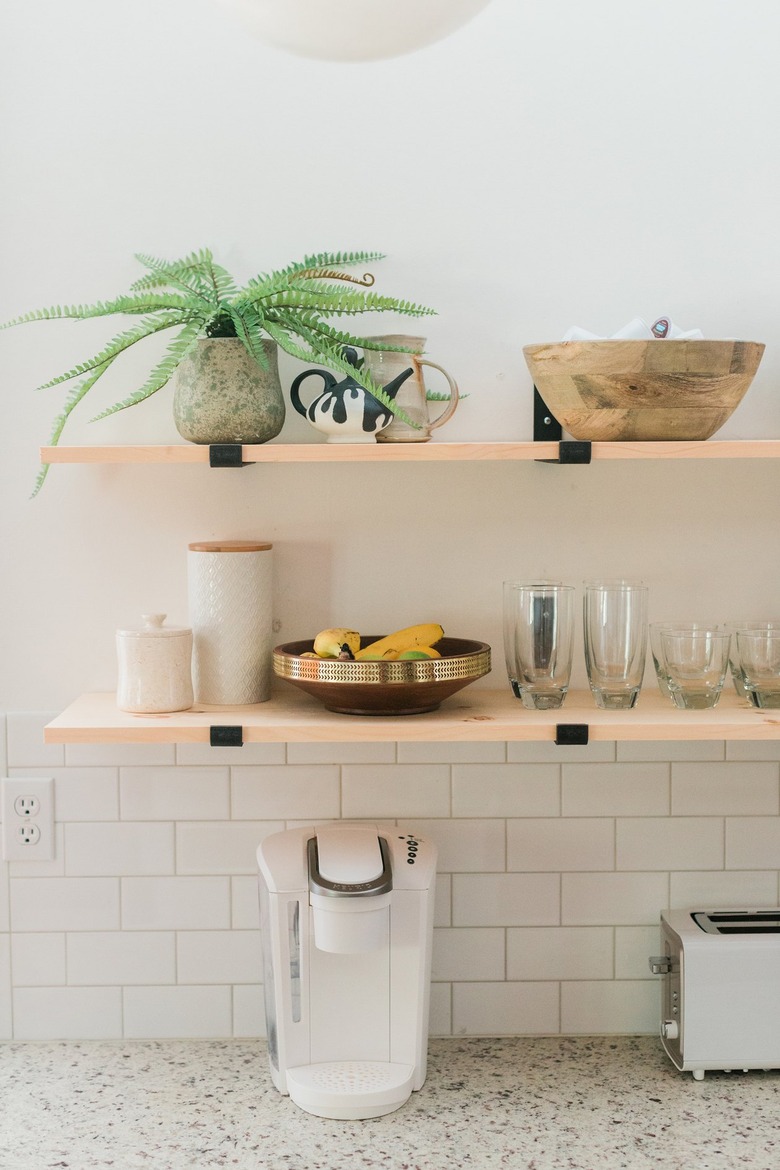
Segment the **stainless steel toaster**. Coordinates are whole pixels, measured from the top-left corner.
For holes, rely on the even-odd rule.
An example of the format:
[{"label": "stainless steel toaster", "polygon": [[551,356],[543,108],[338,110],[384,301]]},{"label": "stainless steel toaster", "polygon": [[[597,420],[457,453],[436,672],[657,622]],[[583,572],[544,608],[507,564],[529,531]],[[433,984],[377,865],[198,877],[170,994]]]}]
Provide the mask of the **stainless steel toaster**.
[{"label": "stainless steel toaster", "polygon": [[780,908],[735,910],[672,910],[661,914],[661,953],[650,958],[651,971],[662,976],[660,1031],[663,1047],[676,1067],[702,1080],[706,1070],[742,1070],[780,1068]]}]

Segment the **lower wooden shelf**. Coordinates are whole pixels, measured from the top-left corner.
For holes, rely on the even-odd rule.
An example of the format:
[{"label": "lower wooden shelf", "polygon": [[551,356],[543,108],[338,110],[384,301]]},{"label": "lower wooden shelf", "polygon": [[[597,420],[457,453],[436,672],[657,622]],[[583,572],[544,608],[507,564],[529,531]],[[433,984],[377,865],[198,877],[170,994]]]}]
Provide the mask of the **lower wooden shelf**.
[{"label": "lower wooden shelf", "polygon": [[211,726],[240,725],[244,742],[340,742],[555,741],[557,724],[586,724],[590,741],[645,740],[780,740],[780,712],[753,709],[729,688],[716,708],[703,711],[677,711],[654,687],[645,687],[633,712],[597,710],[589,692],[571,691],[560,711],[536,712],[525,710],[509,689],[495,690],[474,686],[445,701],[437,711],[428,714],[390,717],[348,716],[326,711],[317,701],[280,683],[271,700],[254,706],[224,707],[197,705],[189,711],[158,715],[135,715],[118,710],[114,693],[84,694],[45,727],[45,743],[209,743]]}]

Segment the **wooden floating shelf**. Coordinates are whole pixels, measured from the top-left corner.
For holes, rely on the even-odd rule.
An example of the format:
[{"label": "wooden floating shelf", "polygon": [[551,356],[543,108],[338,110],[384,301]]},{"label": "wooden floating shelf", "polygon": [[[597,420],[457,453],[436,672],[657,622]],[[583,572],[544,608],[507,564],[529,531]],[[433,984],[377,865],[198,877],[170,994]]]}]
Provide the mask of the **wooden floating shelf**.
[{"label": "wooden floating shelf", "polygon": [[[243,445],[242,458],[245,463],[296,463],[492,461],[556,460],[558,456],[558,441],[524,442],[432,442],[422,443],[370,443],[340,444],[316,443],[293,444],[277,443]],[[742,440],[720,441],[709,440],[701,442],[674,441],[656,442],[594,442],[591,447],[592,460],[771,458],[780,458],[780,440]],[[119,464],[184,463],[209,465],[209,446],[182,443],[178,445],[48,446],[41,448],[41,460],[48,464]]]},{"label": "wooden floating shelf", "polygon": [[525,710],[508,687],[496,691],[476,685],[444,702],[437,711],[424,715],[385,717],[340,715],[326,711],[317,701],[280,683],[270,702],[234,708],[197,705],[189,711],[160,715],[135,715],[118,710],[114,693],[84,694],[45,727],[45,743],[81,744],[209,743],[211,726],[241,726],[244,742],[359,742],[555,741],[557,724],[586,724],[590,741],[661,740],[780,740],[780,711],[762,711],[751,707],[729,688],[715,709],[700,711],[677,711],[652,685],[644,688],[634,711],[618,712],[597,710],[590,692],[572,691],[560,711],[536,712]]}]

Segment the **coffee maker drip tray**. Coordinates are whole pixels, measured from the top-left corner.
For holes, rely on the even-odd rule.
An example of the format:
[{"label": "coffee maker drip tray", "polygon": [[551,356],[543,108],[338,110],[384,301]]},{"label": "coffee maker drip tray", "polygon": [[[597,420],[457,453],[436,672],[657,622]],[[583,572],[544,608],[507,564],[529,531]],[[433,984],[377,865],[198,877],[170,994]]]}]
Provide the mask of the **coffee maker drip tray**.
[{"label": "coffee maker drip tray", "polygon": [[330,1119],[345,1120],[367,1119],[384,1115],[398,1109],[411,1095],[415,1068],[411,1065],[381,1061],[345,1060],[298,1066],[287,1070],[287,1087],[291,1098],[299,1107],[312,1114]]}]

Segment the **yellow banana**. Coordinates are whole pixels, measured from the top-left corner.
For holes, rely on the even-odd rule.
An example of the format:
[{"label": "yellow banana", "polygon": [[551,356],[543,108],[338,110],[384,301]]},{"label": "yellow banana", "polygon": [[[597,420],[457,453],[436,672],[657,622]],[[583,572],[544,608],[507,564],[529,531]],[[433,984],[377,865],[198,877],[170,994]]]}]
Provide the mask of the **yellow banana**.
[{"label": "yellow banana", "polygon": [[351,658],[355,656],[360,647],[360,634],[356,631],[345,628],[330,628],[319,632],[314,640],[313,649],[318,657],[334,658],[344,657]]},{"label": "yellow banana", "polygon": [[443,637],[444,631],[440,625],[432,623],[426,623],[404,628],[382,638],[355,652],[356,659],[395,659],[404,651],[431,646]]}]

